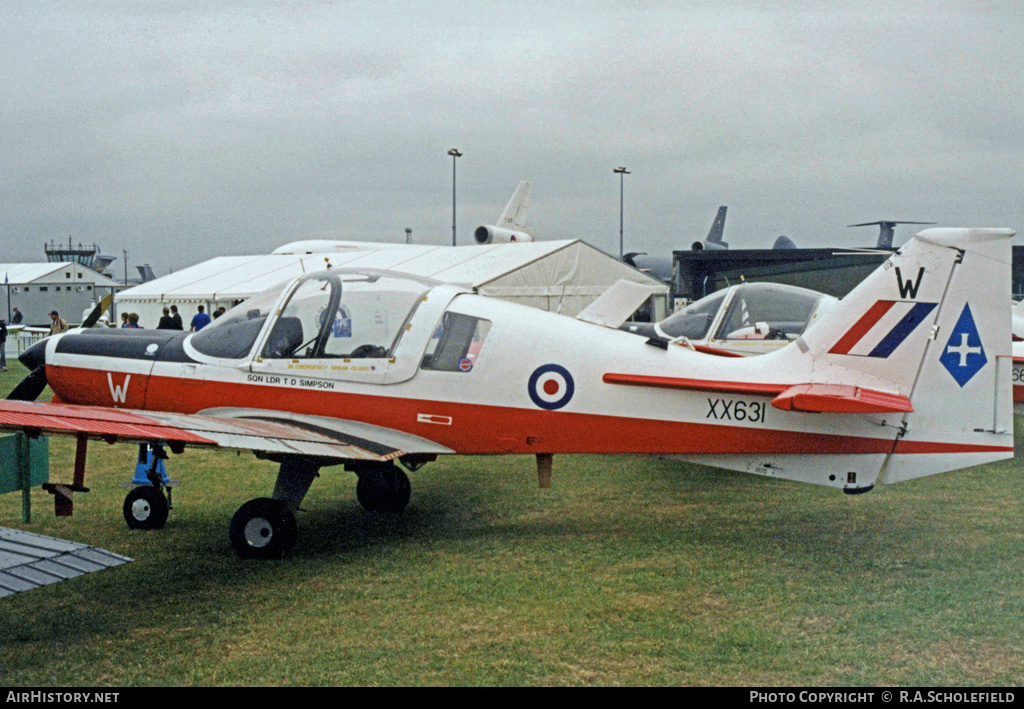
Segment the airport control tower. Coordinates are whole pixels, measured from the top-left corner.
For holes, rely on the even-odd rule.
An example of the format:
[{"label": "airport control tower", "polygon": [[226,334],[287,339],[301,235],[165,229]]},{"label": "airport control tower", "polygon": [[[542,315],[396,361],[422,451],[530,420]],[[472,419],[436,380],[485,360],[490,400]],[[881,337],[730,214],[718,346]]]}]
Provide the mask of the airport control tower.
[{"label": "airport control tower", "polygon": [[66,247],[54,241],[44,245],[47,261],[53,263],[75,263],[110,277],[109,266],[117,257],[102,255],[99,248],[96,244],[86,245],[80,243],[75,247],[70,236]]}]

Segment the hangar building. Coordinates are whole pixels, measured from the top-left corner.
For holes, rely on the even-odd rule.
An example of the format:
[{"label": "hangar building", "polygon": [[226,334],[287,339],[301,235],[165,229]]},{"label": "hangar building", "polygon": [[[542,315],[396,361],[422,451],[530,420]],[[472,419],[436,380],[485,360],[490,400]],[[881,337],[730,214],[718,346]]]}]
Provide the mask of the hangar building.
[{"label": "hangar building", "polygon": [[7,320],[10,308],[17,307],[23,314],[23,324],[50,327],[49,313],[55,309],[70,323],[81,323],[82,313],[104,297],[123,288],[121,284],[89,268],[73,262],[45,262],[36,263],[0,264],[0,272],[6,282],[0,290],[0,318]]}]

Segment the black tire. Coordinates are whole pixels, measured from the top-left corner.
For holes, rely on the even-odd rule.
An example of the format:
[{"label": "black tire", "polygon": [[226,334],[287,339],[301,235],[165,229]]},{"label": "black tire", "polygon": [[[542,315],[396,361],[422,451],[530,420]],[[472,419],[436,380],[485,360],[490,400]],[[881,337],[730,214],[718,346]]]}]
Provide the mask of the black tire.
[{"label": "black tire", "polygon": [[165,525],[169,512],[169,505],[167,499],[161,490],[153,486],[141,486],[133,489],[127,494],[123,506],[123,513],[128,527],[132,529],[162,529]]},{"label": "black tire", "polygon": [[357,498],[365,511],[378,512],[401,513],[407,506],[411,496],[411,484],[407,474],[396,466],[392,465],[387,470],[362,473],[359,476],[356,489]]},{"label": "black tire", "polygon": [[229,529],[229,536],[232,547],[242,559],[281,559],[293,548],[297,538],[297,525],[293,512],[283,502],[269,498],[256,498],[242,505],[232,518]]}]

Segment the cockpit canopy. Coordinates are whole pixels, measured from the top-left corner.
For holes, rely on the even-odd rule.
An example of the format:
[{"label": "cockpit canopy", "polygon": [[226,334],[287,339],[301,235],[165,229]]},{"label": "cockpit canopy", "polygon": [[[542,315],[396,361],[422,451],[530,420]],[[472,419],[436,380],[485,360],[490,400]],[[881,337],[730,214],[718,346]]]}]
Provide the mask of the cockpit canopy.
[{"label": "cockpit canopy", "polygon": [[[190,344],[199,352],[208,356],[231,359],[242,359],[249,356],[258,341],[263,343],[257,355],[261,359],[383,358],[390,357],[406,325],[425,295],[437,282],[398,273],[365,269],[328,269],[277,286],[236,306],[194,336]],[[259,339],[269,318],[271,322],[268,336]]]},{"label": "cockpit canopy", "polygon": [[667,318],[652,325],[642,326],[636,323],[627,323],[622,329],[644,335],[672,339],[684,337],[691,341],[710,342],[722,342],[748,340],[772,340],[789,341],[797,338],[815,318],[836,303],[836,299],[818,292],[790,285],[771,283],[748,283],[718,291],[684,307]]}]

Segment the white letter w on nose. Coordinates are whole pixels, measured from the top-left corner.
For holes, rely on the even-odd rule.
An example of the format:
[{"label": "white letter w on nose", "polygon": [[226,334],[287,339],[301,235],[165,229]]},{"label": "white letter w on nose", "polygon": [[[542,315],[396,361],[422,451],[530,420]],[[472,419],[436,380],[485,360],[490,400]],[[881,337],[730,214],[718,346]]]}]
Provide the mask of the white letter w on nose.
[{"label": "white letter w on nose", "polygon": [[108,372],[107,376],[112,398],[115,403],[125,403],[127,395],[128,386],[130,379],[130,375],[126,375],[122,386],[117,386],[113,383],[112,374]]}]

